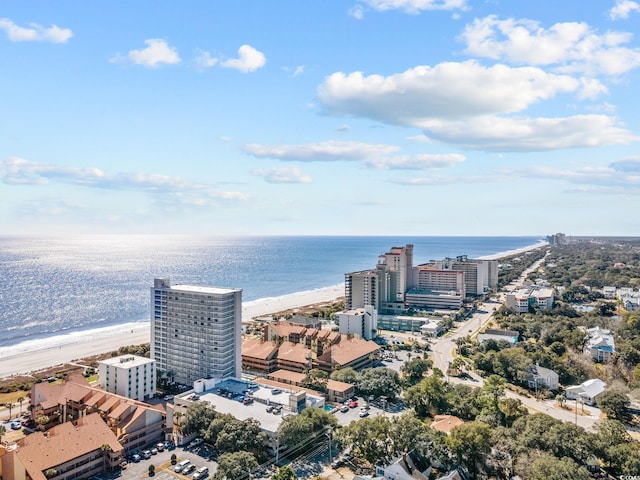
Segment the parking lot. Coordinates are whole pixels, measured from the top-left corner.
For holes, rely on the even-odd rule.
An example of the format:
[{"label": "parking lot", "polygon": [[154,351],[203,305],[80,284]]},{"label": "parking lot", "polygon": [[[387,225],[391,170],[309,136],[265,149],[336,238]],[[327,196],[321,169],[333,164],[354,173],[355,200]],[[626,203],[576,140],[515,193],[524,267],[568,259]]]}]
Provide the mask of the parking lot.
[{"label": "parking lot", "polygon": [[[184,460],[188,459],[191,463],[197,467],[207,466],[209,470],[209,476],[206,478],[211,478],[216,471],[217,467],[217,463],[213,460],[213,453],[207,445],[201,445],[193,449],[178,447],[172,450],[165,450],[154,455],[147,459],[143,459],[138,462],[129,462],[117,477],[127,479],[137,479],[148,476],[148,470],[150,465],[154,465],[155,469],[155,474],[154,479],[163,480],[170,480],[191,478],[195,469],[185,476],[174,472],[171,462],[172,453],[176,455],[178,461]],[[116,477],[116,475],[104,475],[100,477],[104,480],[110,480]]]}]

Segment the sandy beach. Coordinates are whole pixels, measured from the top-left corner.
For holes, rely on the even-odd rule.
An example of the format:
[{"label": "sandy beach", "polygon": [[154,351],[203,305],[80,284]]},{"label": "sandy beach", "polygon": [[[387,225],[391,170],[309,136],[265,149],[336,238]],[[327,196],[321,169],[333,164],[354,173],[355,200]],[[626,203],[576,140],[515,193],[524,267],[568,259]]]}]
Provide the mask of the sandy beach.
[{"label": "sandy beach", "polygon": [[[12,375],[23,374],[70,362],[79,359],[116,350],[122,346],[143,344],[150,342],[150,335],[149,324],[140,323],[132,329],[128,328],[123,332],[92,339],[82,338],[78,342],[65,344],[5,357],[0,359],[0,378],[5,378]],[[255,318],[269,316],[275,313],[304,306],[333,301],[344,296],[344,284],[340,284],[329,287],[243,303],[242,316],[243,322],[250,321]]]}]

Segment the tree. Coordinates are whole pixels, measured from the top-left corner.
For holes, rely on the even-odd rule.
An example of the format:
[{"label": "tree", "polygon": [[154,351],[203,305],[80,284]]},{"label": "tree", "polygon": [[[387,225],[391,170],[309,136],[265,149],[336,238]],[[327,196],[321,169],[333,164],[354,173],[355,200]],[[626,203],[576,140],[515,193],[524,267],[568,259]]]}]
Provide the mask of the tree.
[{"label": "tree", "polygon": [[573,460],[566,457],[558,458],[546,453],[533,454],[522,458],[516,471],[521,477],[532,480],[589,480],[592,478],[586,468],[578,464]]},{"label": "tree", "polygon": [[328,374],[322,370],[316,369],[312,369],[307,372],[305,377],[302,382],[302,386],[323,393],[327,391]]},{"label": "tree", "polygon": [[236,452],[222,454],[218,459],[218,466],[216,476],[219,480],[249,480],[251,472],[259,467],[259,465],[255,458],[251,453],[244,451],[240,451]]},{"label": "tree", "polygon": [[251,452],[257,455],[262,453],[268,441],[268,434],[262,430],[258,421],[252,418],[245,420],[238,420],[232,417],[233,420],[227,421],[219,432],[216,439],[215,444],[216,449],[223,453],[241,450]]},{"label": "tree", "polygon": [[181,428],[185,435],[196,433],[203,434],[217,414],[215,410],[208,402],[198,401],[190,404],[187,408],[186,413],[181,423]]},{"label": "tree", "polygon": [[608,390],[597,397],[597,406],[611,419],[626,422],[630,421],[631,417],[629,410],[630,401],[627,395],[622,392],[615,390]]},{"label": "tree", "polygon": [[44,472],[46,477],[49,478],[55,477],[58,473],[58,471],[54,468],[49,468]]},{"label": "tree", "polygon": [[484,468],[483,459],[487,457],[492,448],[491,428],[483,422],[474,421],[454,427],[445,442],[460,463],[464,464],[475,478],[478,472]]},{"label": "tree", "polygon": [[360,380],[360,374],[351,367],[346,367],[335,371],[331,373],[330,378],[334,380],[346,383],[354,384],[358,384]]},{"label": "tree", "polygon": [[108,443],[105,443],[101,445],[100,449],[102,453],[103,457],[103,469],[106,469],[107,463],[107,459],[110,452],[112,452],[112,448],[111,447]]},{"label": "tree", "polygon": [[288,465],[278,468],[277,472],[273,474],[270,478],[270,480],[297,480],[298,477],[293,468]]},{"label": "tree", "polygon": [[18,403],[19,401],[20,409],[20,417],[22,414],[22,405],[25,398],[22,396],[21,396],[17,398]]},{"label": "tree", "polygon": [[13,404],[10,402],[6,402],[8,403],[3,403],[2,405],[9,410],[9,419],[11,419],[12,415],[12,410]]},{"label": "tree", "polygon": [[347,449],[351,448],[352,452],[359,458],[368,462],[372,465],[381,462],[390,458],[392,453],[393,448],[389,440],[390,422],[388,418],[384,416],[379,416],[371,418],[370,417],[355,421],[337,431],[336,436],[337,440]]},{"label": "tree", "polygon": [[44,430],[45,426],[50,422],[50,418],[49,417],[45,415],[40,415],[36,420],[36,422],[41,430]]},{"label": "tree", "polygon": [[0,445],[2,442],[2,438],[6,433],[6,427],[4,425],[0,425]]},{"label": "tree", "polygon": [[151,477],[155,475],[155,467],[152,463],[148,468],[148,475]]},{"label": "tree", "polygon": [[442,378],[441,370],[435,369],[431,376],[424,378],[421,382],[407,390],[404,397],[406,401],[416,412],[419,417],[433,416],[444,412],[447,406],[446,397],[446,388]]},{"label": "tree", "polygon": [[170,460],[172,465],[175,465],[177,462],[177,457],[175,453],[174,452],[171,456]]},{"label": "tree", "polygon": [[337,425],[337,421],[335,417],[321,409],[315,408],[307,408],[298,415],[288,415],[282,421],[277,430],[276,435],[280,444],[290,447],[303,446],[313,439],[316,434],[323,433],[329,429],[334,429]]},{"label": "tree", "polygon": [[400,389],[400,383],[398,373],[386,367],[377,367],[364,370],[360,379],[359,390],[362,395],[372,395],[375,397],[385,396],[391,400],[395,398]]},{"label": "tree", "polygon": [[425,359],[418,357],[404,363],[400,368],[402,375],[402,379],[405,386],[410,387],[421,381],[427,371],[433,367],[433,362],[429,359]]}]

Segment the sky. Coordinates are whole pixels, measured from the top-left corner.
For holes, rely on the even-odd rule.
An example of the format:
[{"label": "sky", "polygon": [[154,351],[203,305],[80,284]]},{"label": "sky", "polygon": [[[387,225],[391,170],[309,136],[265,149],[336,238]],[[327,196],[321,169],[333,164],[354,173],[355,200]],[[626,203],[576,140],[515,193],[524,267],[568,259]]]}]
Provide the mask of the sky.
[{"label": "sky", "polygon": [[569,235],[640,235],[640,38],[640,0],[376,0],[98,1],[2,0],[0,14],[0,234],[64,234],[107,233],[220,235],[541,235],[563,232]]}]

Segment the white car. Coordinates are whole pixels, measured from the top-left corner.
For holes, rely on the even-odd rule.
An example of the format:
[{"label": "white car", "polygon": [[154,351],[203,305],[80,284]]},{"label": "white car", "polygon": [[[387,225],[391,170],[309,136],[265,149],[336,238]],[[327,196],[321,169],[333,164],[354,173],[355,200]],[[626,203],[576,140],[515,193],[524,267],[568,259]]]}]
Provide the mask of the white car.
[{"label": "white car", "polygon": [[189,447],[192,448],[196,447],[203,443],[204,441],[202,438],[198,437],[189,444]]}]

